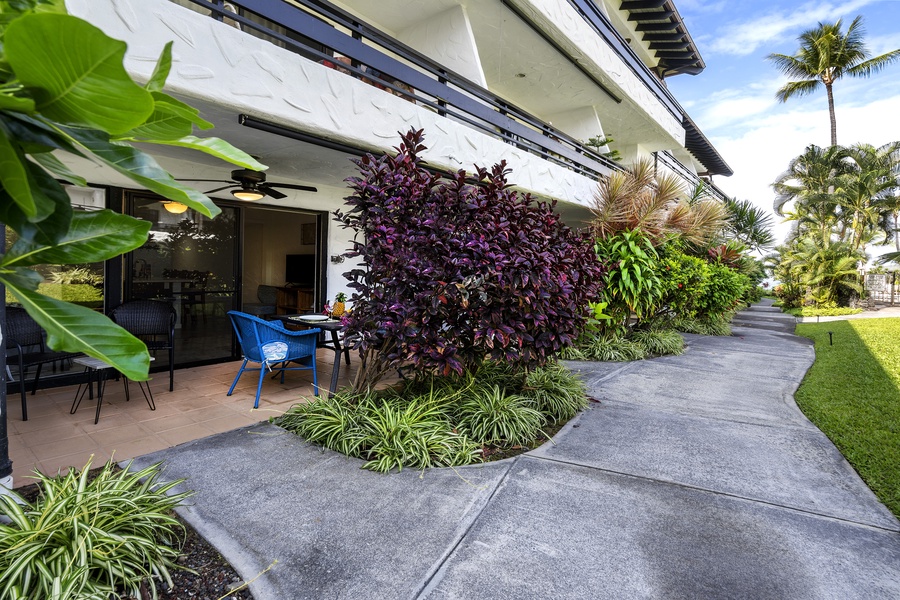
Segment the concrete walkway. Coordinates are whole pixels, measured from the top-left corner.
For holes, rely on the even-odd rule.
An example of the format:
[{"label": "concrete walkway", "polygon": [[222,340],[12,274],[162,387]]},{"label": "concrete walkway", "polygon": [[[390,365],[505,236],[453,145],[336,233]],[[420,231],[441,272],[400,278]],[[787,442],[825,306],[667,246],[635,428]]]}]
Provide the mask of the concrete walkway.
[{"label": "concrete walkway", "polygon": [[738,316],[732,338],[687,336],[688,351],[682,356],[627,363],[571,363],[584,376],[597,402],[566,426],[551,444],[517,458],[480,466],[378,475],[359,469],[362,462],[314,447],[272,425],[258,425],[196,441],[138,459],[141,465],[164,459],[168,477],[187,477],[196,497],[181,513],[249,579],[276,563],[250,586],[256,599],[549,599],[662,598],[871,599],[900,597],[900,524],[874,496],[830,442],[798,411],[791,396],[814,358],[810,342],[792,335],[794,318],[760,304]]}]

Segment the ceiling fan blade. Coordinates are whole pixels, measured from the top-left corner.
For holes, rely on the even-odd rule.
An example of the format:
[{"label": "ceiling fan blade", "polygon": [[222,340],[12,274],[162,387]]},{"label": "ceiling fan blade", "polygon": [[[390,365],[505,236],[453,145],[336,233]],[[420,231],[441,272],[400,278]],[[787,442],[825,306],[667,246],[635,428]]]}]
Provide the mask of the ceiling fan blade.
[{"label": "ceiling fan blade", "polygon": [[218,188],[204,192],[204,194],[209,194],[235,187],[240,187],[240,186],[236,184],[233,184],[229,185]]},{"label": "ceiling fan blade", "polygon": [[267,186],[290,189],[313,192],[317,192],[317,188],[309,186],[291,184],[281,183],[268,183]]},{"label": "ceiling fan blade", "polygon": [[266,184],[261,184],[257,186],[258,190],[275,199],[282,199],[287,197],[286,195],[274,189],[270,186]]},{"label": "ceiling fan blade", "polygon": [[176,181],[181,181],[204,182],[211,182],[230,183],[234,183],[234,180],[205,179],[182,178],[175,178]]}]

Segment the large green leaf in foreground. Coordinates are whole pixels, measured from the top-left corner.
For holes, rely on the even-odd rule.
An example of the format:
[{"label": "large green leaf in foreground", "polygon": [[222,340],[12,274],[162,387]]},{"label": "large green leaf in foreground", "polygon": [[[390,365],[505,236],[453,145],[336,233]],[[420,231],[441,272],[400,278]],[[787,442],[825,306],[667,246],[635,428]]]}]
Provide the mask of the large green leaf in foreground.
[{"label": "large green leaf in foreground", "polygon": [[152,223],[106,210],[88,213],[80,212],[73,214],[69,230],[65,236],[54,246],[45,246],[22,239],[18,240],[0,262],[1,266],[30,266],[40,264],[77,264],[103,261],[140,247],[146,240]]},{"label": "large green leaf in foreground", "polygon": [[143,381],[148,379],[149,355],[144,343],[114,323],[103,314],[84,307],[57,300],[40,294],[30,289],[29,282],[14,273],[0,275],[0,279],[28,312],[47,332],[47,344],[57,351],[80,352],[112,364],[129,379]]},{"label": "large green leaf in foreground", "polygon": [[38,109],[44,117],[64,123],[99,129],[115,134],[127,131],[143,123],[153,111],[154,102],[149,92],[132,81],[122,63],[128,45],[105,35],[99,28],[79,18],[62,14],[33,14],[13,20],[7,29],[3,40],[6,58],[16,77],[33,92]]}]

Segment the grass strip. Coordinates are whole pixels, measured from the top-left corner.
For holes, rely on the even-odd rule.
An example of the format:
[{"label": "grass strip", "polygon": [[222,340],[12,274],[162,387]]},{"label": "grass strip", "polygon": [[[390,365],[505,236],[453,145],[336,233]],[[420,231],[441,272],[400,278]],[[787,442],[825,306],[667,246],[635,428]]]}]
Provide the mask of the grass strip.
[{"label": "grass strip", "polygon": [[900,388],[900,319],[874,319],[798,324],[796,332],[815,341],[816,360],[794,397],[805,415],[829,437],[883,503],[900,518]]}]

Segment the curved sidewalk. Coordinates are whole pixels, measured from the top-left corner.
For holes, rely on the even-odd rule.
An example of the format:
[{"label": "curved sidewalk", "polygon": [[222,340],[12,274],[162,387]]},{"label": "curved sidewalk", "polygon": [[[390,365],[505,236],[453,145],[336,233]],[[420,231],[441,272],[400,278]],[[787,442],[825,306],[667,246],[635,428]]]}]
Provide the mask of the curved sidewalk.
[{"label": "curved sidewalk", "polygon": [[739,314],[732,338],[689,336],[685,355],[628,363],[571,363],[585,378],[597,402],[567,425],[549,445],[517,458],[479,466],[379,475],[360,470],[360,461],[314,447],[274,426],[263,424],[196,441],[140,458],[139,465],[165,460],[166,477],[188,477],[187,487],[196,491],[192,504],[180,511],[248,580],[278,561],[250,585],[256,599],[347,598],[517,599],[694,598],[874,599],[900,597],[900,524],[867,488],[837,450],[796,408],[792,395],[814,358],[810,341],[791,335],[795,319],[763,304]]}]

